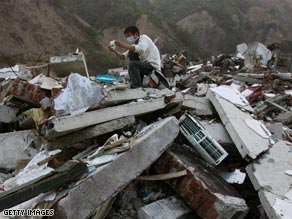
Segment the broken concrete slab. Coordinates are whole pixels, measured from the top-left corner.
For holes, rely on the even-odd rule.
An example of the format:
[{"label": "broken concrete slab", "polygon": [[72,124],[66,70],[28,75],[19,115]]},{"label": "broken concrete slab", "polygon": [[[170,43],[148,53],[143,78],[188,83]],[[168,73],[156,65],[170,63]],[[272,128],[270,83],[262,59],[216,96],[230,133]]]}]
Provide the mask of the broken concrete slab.
[{"label": "broken concrete slab", "polygon": [[7,123],[13,122],[16,118],[16,115],[18,111],[18,109],[12,108],[4,105],[0,105],[0,122]]},{"label": "broken concrete slab", "polygon": [[172,196],[170,197],[156,201],[143,207],[138,210],[138,219],[178,219],[192,211],[184,202],[177,197],[176,196]]},{"label": "broken concrete slab", "polygon": [[251,181],[254,187],[259,193],[260,200],[270,219],[271,218],[275,218],[275,212],[276,211],[272,210],[277,198],[284,199],[286,194],[290,190],[292,183],[292,177],[284,173],[291,169],[292,163],[292,152],[291,147],[287,146],[284,141],[279,141],[271,147],[267,153],[266,153],[260,158],[247,166],[246,170]]},{"label": "broken concrete slab", "polygon": [[239,152],[244,159],[255,159],[261,154],[269,149],[269,138],[262,137],[262,136],[252,129],[250,127],[248,122],[253,123],[257,121],[252,118],[250,114],[242,111],[235,106],[231,103],[210,90],[209,89],[207,96],[214,106],[231,138],[235,144]]},{"label": "broken concrete slab", "polygon": [[16,161],[22,159],[31,159],[36,153],[37,155],[37,149],[34,147],[30,147],[33,146],[38,146],[39,143],[39,139],[38,134],[36,130],[24,130],[26,131],[22,131],[12,132],[0,134],[0,168],[7,169],[14,169],[15,167]]},{"label": "broken concrete slab", "polygon": [[160,90],[152,88],[142,88],[130,89],[126,89],[116,90],[118,89],[111,90],[110,87],[107,89],[103,89],[104,95],[105,93],[105,97],[102,102],[103,106],[108,106],[115,105],[128,102],[134,100],[139,99],[143,99],[147,97],[152,98],[159,98],[163,96],[165,96],[169,94],[175,94],[170,90],[168,89],[164,90]]},{"label": "broken concrete slab", "polygon": [[232,78],[235,80],[248,83],[251,84],[262,84],[263,82],[262,80],[249,77],[242,76],[236,75],[232,75]]},{"label": "broken concrete slab", "polygon": [[206,121],[200,121],[200,122],[202,125],[213,138],[227,151],[229,155],[238,155],[238,151],[234,144],[234,143],[231,138],[225,127],[222,123],[213,123],[215,122],[210,123]]},{"label": "broken concrete slab", "polygon": [[222,123],[210,123],[206,121],[200,121],[200,122],[203,126],[209,133],[219,144],[224,145],[234,145],[234,144],[230,136]]},{"label": "broken concrete slab", "polygon": [[[254,111],[252,107],[250,105],[248,101],[237,89],[232,86],[221,85],[221,86],[208,89],[210,90],[210,92],[214,93],[222,98],[235,105],[250,112],[252,112]],[[208,92],[209,94],[209,91]]]},{"label": "broken concrete slab", "polygon": [[122,128],[128,125],[130,125],[135,123],[135,119],[134,115],[129,117],[122,118],[115,120],[114,120],[100,124],[90,127],[81,130],[64,136],[60,137],[55,140],[48,142],[45,146],[47,150],[62,149],[63,149],[71,145],[78,143],[87,139],[93,138]]},{"label": "broken concrete slab", "polygon": [[0,69],[0,78],[1,80],[14,79],[19,78],[23,80],[27,80],[32,78],[32,74],[30,70],[27,69],[25,65],[16,65],[12,67],[4,68]]},{"label": "broken concrete slab", "polygon": [[231,185],[230,185],[216,173],[215,169],[211,168],[202,162],[191,148],[186,146],[174,145],[168,149],[154,165],[154,169],[160,174],[179,171],[183,170],[187,170],[188,174],[177,179],[169,180],[166,182],[175,189],[175,190],[198,215],[203,218],[222,218],[226,219],[231,218],[244,218],[247,213],[248,208],[244,200],[238,194]]},{"label": "broken concrete slab", "polygon": [[284,211],[279,212],[275,209],[275,205],[276,207],[278,201],[285,202],[289,205],[289,209],[291,210],[292,204],[291,205],[292,200],[290,199],[284,198],[275,194],[266,191],[260,190],[258,193],[259,198],[266,213],[270,219],[277,219],[281,218],[285,219],[289,219],[291,218],[291,214],[290,217],[283,212]]},{"label": "broken concrete slab", "polygon": [[86,219],[95,212],[96,208],[115,195],[120,191],[152,164],[153,162],[157,160],[177,136],[179,131],[178,122],[174,117],[169,117],[147,127],[142,131],[136,140],[136,143],[132,151],[126,152],[121,154],[111,163],[99,169],[91,176],[86,180],[71,190],[67,196],[60,200],[56,209],[54,218]]},{"label": "broken concrete slab", "polygon": [[211,115],[213,114],[212,110],[212,106],[209,100],[205,97],[197,97],[189,95],[185,95],[184,98],[183,105],[182,103],[182,108],[195,110],[194,111],[194,114],[199,116],[204,115]]},{"label": "broken concrete slab", "polygon": [[282,140],[283,138],[283,132],[284,132],[283,128],[283,124],[281,122],[278,122],[270,124],[267,128],[269,129],[269,130],[273,135],[272,134],[273,139],[277,139]]},{"label": "broken concrete slab", "polygon": [[77,53],[79,54],[73,54],[65,56],[58,56],[50,57],[49,71],[49,75],[51,76],[64,77],[68,76],[71,72],[76,72],[84,76],[87,76],[86,69],[86,64],[84,59],[84,55],[81,53]]},{"label": "broken concrete slab", "polygon": [[61,136],[77,130],[83,128],[93,125],[117,119],[128,116],[136,116],[162,109],[168,105],[164,103],[164,98],[159,98],[157,99],[150,100],[139,102],[135,102],[117,106],[95,110],[95,111],[86,112],[82,114],[74,116],[68,116],[56,118],[48,121],[42,128],[42,133],[47,139],[51,139],[57,136]]},{"label": "broken concrete slab", "polygon": [[0,193],[0,211],[7,209],[33,198],[42,193],[45,193],[52,190],[56,189],[73,181],[76,181],[86,174],[88,170],[86,164],[82,163],[68,163],[70,162],[64,164],[55,170],[45,175],[39,177],[33,180],[11,189]]},{"label": "broken concrete slab", "polygon": [[288,111],[290,112],[283,112],[278,115],[274,120],[280,122],[285,123],[283,124],[288,124],[292,123],[292,112]]}]

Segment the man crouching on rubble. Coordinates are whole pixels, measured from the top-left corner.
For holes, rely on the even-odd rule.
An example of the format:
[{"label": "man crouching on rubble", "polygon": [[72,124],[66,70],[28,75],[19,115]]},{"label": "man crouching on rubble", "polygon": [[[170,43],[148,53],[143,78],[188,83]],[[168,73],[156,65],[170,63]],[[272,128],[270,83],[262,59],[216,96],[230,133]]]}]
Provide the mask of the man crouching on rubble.
[{"label": "man crouching on rubble", "polygon": [[[120,40],[116,40],[113,42],[115,46],[110,46],[109,48],[118,58],[122,60],[129,59],[129,74],[131,82],[131,88],[143,87],[143,81],[144,75],[150,75],[153,70],[161,71],[161,62],[159,50],[153,42],[148,36],[144,34],[140,35],[139,30],[136,26],[128,26],[124,31],[124,35],[126,38],[128,43],[125,43]],[[127,49],[127,52],[121,53],[114,49],[116,45],[121,48]]]}]

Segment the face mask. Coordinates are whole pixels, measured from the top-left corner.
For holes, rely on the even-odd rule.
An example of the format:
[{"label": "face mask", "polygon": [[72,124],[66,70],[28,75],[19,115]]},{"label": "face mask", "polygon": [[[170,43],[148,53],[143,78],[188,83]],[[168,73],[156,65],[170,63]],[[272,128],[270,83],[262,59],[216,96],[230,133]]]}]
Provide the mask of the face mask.
[{"label": "face mask", "polygon": [[129,37],[127,38],[127,42],[132,45],[133,44],[135,44],[135,40],[136,41],[132,35],[131,37]]}]

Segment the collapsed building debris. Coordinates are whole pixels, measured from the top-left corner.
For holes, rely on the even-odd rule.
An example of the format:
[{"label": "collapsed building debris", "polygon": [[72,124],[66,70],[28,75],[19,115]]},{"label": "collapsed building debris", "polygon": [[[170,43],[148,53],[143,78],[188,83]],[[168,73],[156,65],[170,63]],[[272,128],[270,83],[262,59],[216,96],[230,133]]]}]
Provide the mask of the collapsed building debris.
[{"label": "collapsed building debris", "polygon": [[0,122],[5,123],[9,123],[13,122],[16,118],[16,115],[18,111],[17,109],[3,105],[0,105]]},{"label": "collapsed building debris", "polygon": [[[161,90],[147,87],[131,89],[128,82],[126,69],[111,69],[109,75],[94,76],[88,72],[84,55],[79,52],[62,57],[52,57],[49,64],[41,65],[38,75],[35,67],[22,66],[0,69],[0,141],[0,209],[54,209],[54,218],[105,218],[109,219],[126,218],[179,218],[187,214],[192,218],[216,219],[225,218],[257,218],[261,217],[278,218],[289,218],[291,203],[291,161],[292,129],[291,72],[280,70],[280,59],[273,63],[275,57],[262,43],[238,45],[236,55],[220,55],[211,61],[198,60],[189,62],[186,52],[164,56],[162,72],[172,86]],[[267,175],[267,168],[272,173]]]},{"label": "collapsed building debris", "polygon": [[264,152],[268,150],[270,142],[269,139],[270,135],[268,130],[264,126],[264,125],[257,121],[252,118],[249,113],[243,112],[239,109],[232,103],[216,94],[211,90],[208,91],[208,97],[216,109],[225,127],[236,146],[238,150],[244,159],[254,159]]},{"label": "collapsed building debris", "polygon": [[83,113],[78,115],[61,117],[50,120],[43,127],[42,133],[45,137],[49,139],[61,136],[77,130],[83,128],[93,125],[117,119],[128,116],[134,116],[141,115],[152,112],[157,110],[162,109],[166,106],[164,98],[159,98],[157,99],[149,100],[121,105],[107,108],[100,109],[93,111]]},{"label": "collapsed building debris", "polygon": [[182,108],[193,110],[193,114],[200,116],[205,115],[209,115],[210,117],[213,113],[213,110],[210,101],[205,97],[196,97],[189,95],[185,95],[184,98],[182,105]]},{"label": "collapsed building debris", "polygon": [[177,197],[173,196],[152,203],[143,207],[138,210],[138,218],[141,219],[152,219],[154,218],[161,219],[165,218],[170,219],[178,219],[187,214],[191,212],[191,209],[187,206],[180,200]]},{"label": "collapsed building debris", "polygon": [[38,136],[38,133],[34,130],[26,130],[22,131],[13,132],[5,133],[1,133],[0,136],[0,143],[1,141],[0,148],[1,151],[0,156],[0,168],[3,169],[14,169],[15,165],[18,160],[31,159],[36,153],[37,155],[37,149],[41,147],[41,142]]},{"label": "collapsed building debris", "polygon": [[[291,175],[287,174],[287,171],[291,170],[292,162],[292,152],[290,147],[283,141],[279,141],[270,148],[269,153],[264,154],[263,156],[256,161],[250,164],[245,168],[256,190],[258,191],[261,202],[269,218],[278,218],[278,215],[280,215],[284,218],[288,218],[292,217],[291,212],[285,210],[287,205],[291,210],[291,203],[292,199],[291,194],[291,187],[292,179]],[[270,172],[267,175],[267,170]]]},{"label": "collapsed building debris", "polygon": [[[96,171],[90,178],[69,192],[67,196],[59,202],[56,213],[62,218],[79,218],[77,219],[85,218],[94,213],[97,207],[119,192],[129,183],[139,175],[153,163],[170,145],[177,135],[179,130],[177,119],[171,117],[146,127],[137,137],[134,146],[131,152],[125,153],[118,156],[112,164],[108,165],[101,169]],[[74,208],[74,206],[79,206],[79,208]]]},{"label": "collapsed building debris", "polygon": [[135,117],[131,116],[130,117],[126,117],[114,120],[85,128],[70,134],[59,137],[48,142],[45,146],[48,150],[61,149],[65,149],[65,148],[86,140],[89,139],[108,133],[124,128],[125,126],[132,125],[135,123]]},{"label": "collapsed building debris", "polygon": [[179,146],[177,145],[167,150],[167,152],[159,159],[154,168],[160,174],[171,171],[175,172],[181,170],[186,169],[188,173],[187,176],[180,177],[179,179],[169,180],[168,182],[184,199],[188,204],[191,207],[197,212],[197,214],[203,218],[243,218],[247,214],[248,208],[244,200],[237,194],[233,188],[214,172],[214,170],[203,164],[191,150],[185,146]]}]

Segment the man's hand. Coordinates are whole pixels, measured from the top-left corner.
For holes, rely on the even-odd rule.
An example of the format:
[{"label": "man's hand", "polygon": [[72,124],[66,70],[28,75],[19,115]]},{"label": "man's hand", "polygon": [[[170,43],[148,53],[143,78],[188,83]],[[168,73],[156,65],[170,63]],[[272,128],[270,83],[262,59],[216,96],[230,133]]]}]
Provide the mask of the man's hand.
[{"label": "man's hand", "polygon": [[125,48],[123,47],[125,43],[124,43],[120,40],[115,40],[115,45],[121,48]]},{"label": "man's hand", "polygon": [[110,45],[108,48],[111,52],[115,52],[115,48],[114,50]]},{"label": "man's hand", "polygon": [[110,46],[108,48],[110,51],[111,52],[117,57],[122,60],[125,60],[125,56],[121,53],[114,49]]},{"label": "man's hand", "polygon": [[123,48],[131,51],[135,51],[135,46],[131,45],[128,44],[123,42],[120,40],[116,40],[115,43],[115,45],[121,48]]}]

